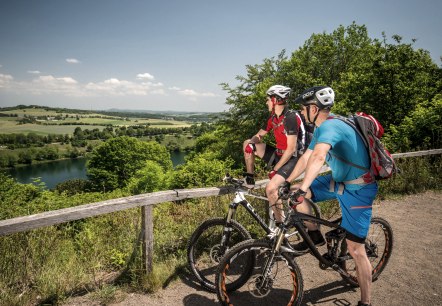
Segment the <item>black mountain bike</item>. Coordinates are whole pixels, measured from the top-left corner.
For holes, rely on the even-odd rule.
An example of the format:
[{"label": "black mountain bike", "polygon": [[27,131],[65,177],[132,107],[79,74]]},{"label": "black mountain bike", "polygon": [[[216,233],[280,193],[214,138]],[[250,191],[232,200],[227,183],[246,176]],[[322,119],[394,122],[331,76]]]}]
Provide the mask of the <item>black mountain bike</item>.
[{"label": "black mountain bike", "polygon": [[[210,291],[215,292],[215,273],[218,265],[222,257],[231,247],[240,242],[252,238],[249,232],[239,222],[235,220],[236,211],[239,206],[243,206],[246,210],[263,229],[268,236],[275,227],[273,218],[269,218],[269,224],[259,215],[249,201],[247,201],[246,196],[260,199],[268,202],[267,198],[253,193],[251,189],[245,188],[243,180],[234,178],[227,174],[223,180],[234,188],[235,194],[233,201],[230,203],[228,212],[226,217],[209,219],[202,223],[194,232],[189,240],[187,248],[187,258],[190,270],[202,287]],[[293,227],[292,231],[286,231],[286,239],[293,240],[298,234]],[[317,205],[311,202],[312,211],[315,216],[320,218],[320,211]],[[226,284],[230,291],[238,288],[234,281],[232,284]],[[269,216],[273,216],[271,209],[269,207]],[[250,262],[249,269],[253,268]]]},{"label": "black mountain bike", "polygon": [[[345,237],[345,231],[340,225],[341,219],[330,221],[297,212],[295,206],[288,214],[283,224],[279,226],[274,239],[249,240],[241,242],[229,250],[222,259],[217,270],[215,279],[217,296],[222,305],[234,306],[239,305],[300,305],[303,297],[303,279],[295,258],[301,255],[294,250],[286,243],[285,236],[287,230],[294,227],[308,244],[311,253],[317,258],[322,269],[332,268],[340,274],[344,280],[353,286],[358,286],[355,263],[348,252]],[[393,235],[392,228],[386,220],[373,216],[365,244],[367,255],[372,265],[372,281],[376,280],[385,268],[391,255],[393,246]],[[320,254],[307,233],[303,224],[304,220],[325,226],[333,229],[325,234],[327,245],[327,250],[326,254]]]}]

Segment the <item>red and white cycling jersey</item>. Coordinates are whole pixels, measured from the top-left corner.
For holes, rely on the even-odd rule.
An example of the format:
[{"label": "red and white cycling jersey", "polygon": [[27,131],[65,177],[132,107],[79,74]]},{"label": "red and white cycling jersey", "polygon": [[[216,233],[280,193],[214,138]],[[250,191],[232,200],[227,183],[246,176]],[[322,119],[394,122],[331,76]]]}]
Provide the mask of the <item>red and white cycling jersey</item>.
[{"label": "red and white cycling jersey", "polygon": [[281,151],[282,152],[287,149],[287,135],[297,135],[297,154],[303,154],[308,145],[310,139],[309,134],[311,135],[313,131],[310,131],[310,128],[306,125],[303,117],[296,111],[288,109],[288,107],[285,107],[282,113],[279,117],[276,114],[272,114],[268,120],[266,126],[262,128],[268,132],[273,131],[275,137],[276,143],[276,148],[280,151],[278,155],[282,155]]}]

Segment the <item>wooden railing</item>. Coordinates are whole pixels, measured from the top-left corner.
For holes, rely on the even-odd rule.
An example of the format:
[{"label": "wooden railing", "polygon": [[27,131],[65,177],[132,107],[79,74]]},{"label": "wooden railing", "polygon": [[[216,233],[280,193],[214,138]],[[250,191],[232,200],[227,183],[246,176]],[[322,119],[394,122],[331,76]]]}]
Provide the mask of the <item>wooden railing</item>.
[{"label": "wooden railing", "polygon": [[[142,230],[143,255],[146,270],[151,272],[152,264],[153,238],[153,224],[152,209],[153,205],[165,202],[170,202],[182,200],[212,196],[217,196],[234,192],[232,187],[216,187],[162,191],[115,199],[72,207],[4,220],[0,220],[0,236],[67,222],[124,210],[142,206]],[[442,154],[442,149],[393,154],[393,158],[400,158],[422,156],[438,154]],[[268,179],[256,182],[256,188],[262,188],[267,184]],[[331,170],[325,166],[321,169],[321,173]]]}]

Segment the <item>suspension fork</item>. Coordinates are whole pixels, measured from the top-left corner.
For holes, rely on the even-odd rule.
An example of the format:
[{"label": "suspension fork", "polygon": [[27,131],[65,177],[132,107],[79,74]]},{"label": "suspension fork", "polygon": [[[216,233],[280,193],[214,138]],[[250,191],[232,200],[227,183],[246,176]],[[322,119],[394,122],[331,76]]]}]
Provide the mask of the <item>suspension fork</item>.
[{"label": "suspension fork", "polygon": [[223,255],[227,248],[227,246],[230,240],[231,233],[233,229],[232,224],[232,220],[236,219],[235,218],[237,208],[240,203],[233,201],[229,206],[225,224],[223,230],[223,232],[220,245],[221,247],[221,252]]},{"label": "suspension fork", "polygon": [[272,269],[274,263],[274,259],[276,255],[279,251],[284,239],[285,235],[285,230],[281,229],[281,227],[278,227],[276,234],[276,241],[273,245],[273,247],[270,256],[267,258],[262,274],[261,273],[262,278],[258,286],[262,287],[266,284],[267,280],[271,273],[271,269]]}]

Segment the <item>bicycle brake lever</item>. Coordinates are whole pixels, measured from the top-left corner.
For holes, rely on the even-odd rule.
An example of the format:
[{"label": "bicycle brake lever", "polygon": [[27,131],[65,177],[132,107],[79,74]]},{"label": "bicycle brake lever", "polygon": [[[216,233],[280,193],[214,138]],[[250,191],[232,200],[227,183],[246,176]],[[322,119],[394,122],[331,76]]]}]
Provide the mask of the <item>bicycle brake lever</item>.
[{"label": "bicycle brake lever", "polygon": [[223,182],[228,182],[231,178],[230,174],[227,172],[224,177],[223,180]]}]

